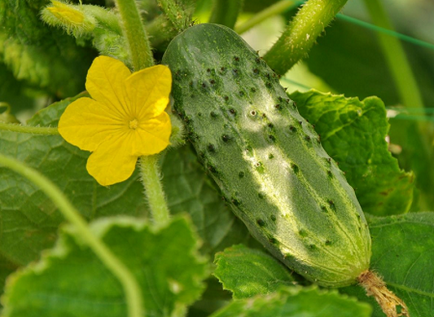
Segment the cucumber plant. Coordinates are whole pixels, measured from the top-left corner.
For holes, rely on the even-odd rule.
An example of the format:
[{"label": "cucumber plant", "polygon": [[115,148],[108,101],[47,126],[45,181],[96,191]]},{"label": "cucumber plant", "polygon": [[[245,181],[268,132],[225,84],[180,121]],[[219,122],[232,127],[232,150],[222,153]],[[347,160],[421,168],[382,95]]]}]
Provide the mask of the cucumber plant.
[{"label": "cucumber plant", "polygon": [[[296,104],[290,99],[279,83],[279,78],[247,43],[228,27],[213,24],[200,24],[190,28],[179,35],[169,44],[162,61],[170,67],[174,76],[172,93],[175,101],[174,110],[185,123],[191,141],[202,163],[219,187],[223,196],[234,212],[245,224],[251,233],[266,249],[290,268],[311,281],[325,287],[343,287],[359,282],[370,290],[378,278],[369,269],[371,254],[371,240],[367,222],[353,190],[336,164],[322,148],[320,137],[309,123],[298,113]],[[404,312],[407,306],[394,296],[392,303],[402,305]],[[385,301],[380,304],[387,310],[390,303]]]},{"label": "cucumber plant", "polygon": [[[432,232],[434,213],[395,214],[432,209],[432,175],[430,167],[430,124],[419,122],[412,126],[418,131],[415,143],[423,152],[414,164],[416,176],[400,170],[385,141],[389,128],[385,105],[377,96],[361,100],[312,90],[308,92],[287,92],[280,84],[288,81],[287,71],[305,57],[325,28],[344,6],[347,0],[307,0],[298,11],[293,10],[300,2],[269,0],[140,0],[88,1],[0,1],[0,108],[5,109],[0,115],[0,249],[1,317],[57,316],[96,317],[236,316],[275,317],[308,315],[369,317],[426,316],[432,315],[432,271],[426,268],[434,261]],[[290,22],[270,49],[259,56],[239,35],[266,18],[278,14]],[[422,106],[411,71],[395,42],[385,41],[394,70],[401,70],[402,80],[396,80],[405,101],[415,100],[415,114]],[[326,59],[310,52],[309,69],[301,72],[306,75],[318,74],[332,86],[321,88],[365,97],[362,89],[349,93],[331,71],[335,66],[314,70]],[[124,127],[126,119],[129,134],[162,136],[166,145],[171,130],[170,149],[162,155],[145,155],[142,148],[159,141],[148,137],[114,142],[119,125]],[[132,177],[118,184],[102,187],[86,170],[88,158],[103,176],[121,174]],[[74,144],[67,143],[58,132],[59,117],[69,115]],[[374,21],[387,22],[379,0],[365,2]],[[168,115],[164,111],[170,112],[171,128],[152,129]],[[348,47],[343,35],[335,45],[349,58]],[[363,47],[372,47],[356,34],[351,41]],[[418,201],[412,205],[414,183],[419,184]],[[347,72],[353,81],[363,76],[361,71]],[[329,48],[319,43],[322,55],[329,55]],[[430,77],[415,66],[421,76],[428,84]],[[382,98],[386,84],[377,87]],[[239,23],[254,11],[252,19]],[[139,154],[139,167],[133,172]]]}]

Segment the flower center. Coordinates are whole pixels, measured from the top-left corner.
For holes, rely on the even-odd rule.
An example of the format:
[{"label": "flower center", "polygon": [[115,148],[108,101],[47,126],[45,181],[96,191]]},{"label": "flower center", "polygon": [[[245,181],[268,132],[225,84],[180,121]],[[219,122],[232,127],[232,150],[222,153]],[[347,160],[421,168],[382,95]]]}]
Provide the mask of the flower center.
[{"label": "flower center", "polygon": [[129,121],[129,128],[135,130],[138,128],[138,123],[137,119],[132,119],[134,120]]}]

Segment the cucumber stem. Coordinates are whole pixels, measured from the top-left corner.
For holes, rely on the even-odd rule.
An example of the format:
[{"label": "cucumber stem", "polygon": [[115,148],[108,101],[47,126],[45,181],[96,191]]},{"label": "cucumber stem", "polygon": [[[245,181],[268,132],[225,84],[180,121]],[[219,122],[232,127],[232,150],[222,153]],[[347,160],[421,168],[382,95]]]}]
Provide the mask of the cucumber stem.
[{"label": "cucumber stem", "polygon": [[176,1],[172,0],[158,0],[159,5],[173,25],[178,32],[181,32],[189,26],[191,20],[191,16],[187,13],[188,11],[177,3]]},{"label": "cucumber stem", "polygon": [[316,41],[317,37],[322,33],[324,29],[332,20],[345,4],[348,0],[308,0],[289,24],[281,36],[269,51],[265,54],[264,59],[271,68],[279,75],[284,75],[293,65],[306,56],[308,52]]},{"label": "cucumber stem", "polygon": [[142,156],[140,159],[140,169],[141,179],[145,189],[145,194],[146,194],[152,217],[156,225],[159,226],[166,224],[169,220],[170,216],[164,193],[160,179],[161,177],[159,169],[158,160],[158,155],[151,156]]},{"label": "cucumber stem", "polygon": [[[115,0],[120,12],[126,37],[131,51],[131,55],[135,71],[149,67],[154,64],[148,38],[140,17],[136,4],[134,0]],[[160,178],[160,173],[158,163],[158,155],[144,156],[140,157],[140,167],[142,183],[145,189],[145,193],[150,209],[151,213],[156,225],[164,225],[169,219],[169,213],[163,189]],[[174,3],[173,1],[162,1],[171,8]],[[138,28],[136,35],[135,33],[134,26]],[[135,43],[136,40],[141,43]],[[145,50],[145,52],[140,51]]]},{"label": "cucumber stem", "polygon": [[[403,300],[398,297],[391,291],[387,287],[385,282],[375,273],[368,270],[361,273],[358,278],[358,281],[363,288],[365,289],[367,296],[373,296],[387,317],[394,317],[403,316],[410,317],[409,312],[407,307]],[[399,314],[397,311],[397,306],[401,306],[401,311]]]},{"label": "cucumber stem", "polygon": [[154,63],[149,41],[147,34],[142,23],[136,3],[134,0],[116,0],[116,5],[119,11],[121,18],[121,24],[125,38],[126,37],[134,71],[138,71],[141,69],[152,66]]}]

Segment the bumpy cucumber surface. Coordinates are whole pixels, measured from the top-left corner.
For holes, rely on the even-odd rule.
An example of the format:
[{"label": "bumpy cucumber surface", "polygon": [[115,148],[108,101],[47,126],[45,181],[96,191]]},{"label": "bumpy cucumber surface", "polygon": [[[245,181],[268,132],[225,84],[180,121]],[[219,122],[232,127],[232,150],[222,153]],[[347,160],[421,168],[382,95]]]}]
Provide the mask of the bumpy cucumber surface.
[{"label": "bumpy cucumber surface", "polygon": [[174,109],[184,121],[198,155],[220,188],[222,193],[234,212],[247,226],[253,236],[286,265],[310,280],[327,287],[339,287],[354,284],[360,273],[368,269],[371,255],[371,243],[368,226],[353,190],[348,184],[337,165],[322,148],[319,137],[309,123],[299,115],[295,104],[288,97],[275,74],[248,44],[229,28],[213,24],[199,24],[188,29],[171,42],[163,58],[163,63],[169,66],[173,75],[173,85]]}]

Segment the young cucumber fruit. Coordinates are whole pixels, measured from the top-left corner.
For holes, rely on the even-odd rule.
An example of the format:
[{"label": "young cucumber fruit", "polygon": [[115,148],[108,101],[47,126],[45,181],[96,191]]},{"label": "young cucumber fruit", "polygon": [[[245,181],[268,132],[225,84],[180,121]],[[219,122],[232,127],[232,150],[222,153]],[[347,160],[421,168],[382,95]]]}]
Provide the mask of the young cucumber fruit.
[{"label": "young cucumber fruit", "polygon": [[213,24],[199,24],[188,29],[171,42],[163,58],[163,63],[169,66],[174,77],[172,94],[175,100],[174,109],[185,122],[191,140],[203,164],[207,168],[236,215],[245,223],[254,237],[258,240],[276,257],[289,267],[310,280],[327,287],[341,287],[355,283],[360,274],[369,269],[371,246],[369,231],[364,215],[353,191],[335,162],[325,152],[313,127],[298,113],[295,103],[289,99],[275,74],[248,44],[229,28]]}]

